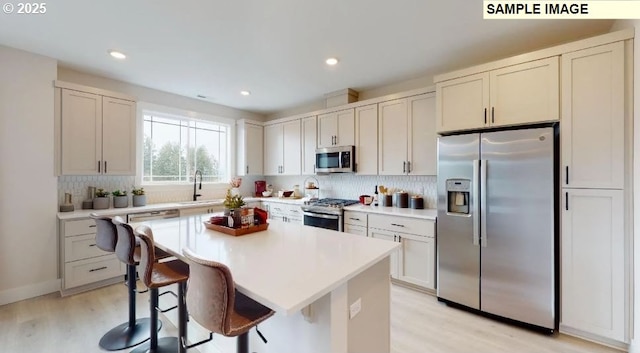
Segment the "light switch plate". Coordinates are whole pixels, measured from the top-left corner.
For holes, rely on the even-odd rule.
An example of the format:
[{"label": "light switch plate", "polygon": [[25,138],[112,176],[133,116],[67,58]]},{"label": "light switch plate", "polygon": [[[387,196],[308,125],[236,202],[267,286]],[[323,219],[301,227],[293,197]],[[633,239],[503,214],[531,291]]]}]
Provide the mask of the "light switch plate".
[{"label": "light switch plate", "polygon": [[353,319],[361,310],[361,298],[358,298],[357,300],[350,305],[350,319]]}]

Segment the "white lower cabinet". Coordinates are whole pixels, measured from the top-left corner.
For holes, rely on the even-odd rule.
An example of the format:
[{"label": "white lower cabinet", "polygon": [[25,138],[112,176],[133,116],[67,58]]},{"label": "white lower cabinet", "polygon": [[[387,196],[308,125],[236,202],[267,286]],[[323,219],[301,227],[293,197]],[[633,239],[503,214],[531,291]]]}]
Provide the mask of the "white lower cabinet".
[{"label": "white lower cabinet", "polygon": [[303,218],[302,211],[300,205],[294,204],[290,204],[274,202],[266,202],[262,201],[262,208],[268,211],[269,219],[273,219],[285,222],[303,223]]},{"label": "white lower cabinet", "polygon": [[401,247],[400,255],[398,263],[398,279],[407,282],[423,287],[431,289],[435,289],[435,284],[434,280],[435,270],[434,266],[435,262],[435,243],[433,237],[418,236],[407,234],[400,234],[398,237]]},{"label": "white lower cabinet", "polygon": [[97,248],[95,240],[96,230],[95,222],[91,219],[81,219],[79,220],[72,220],[60,221],[61,246],[60,251],[62,282],[62,292],[76,292],[82,290],[81,286],[86,286],[86,289],[91,289],[104,280],[106,285],[112,283],[105,280],[113,279],[117,281],[125,272],[125,265],[119,261],[114,253],[108,253]]},{"label": "white lower cabinet", "polygon": [[561,252],[561,312],[560,329],[568,332],[578,330],[577,334],[588,333],[622,342],[626,341],[625,294],[625,264],[624,199],[622,190],[588,189],[563,189]]},{"label": "white lower cabinet", "polygon": [[[391,274],[392,278],[431,290],[435,290],[435,222],[427,220],[409,218],[372,214],[368,216],[368,236],[401,243],[400,251],[391,255]],[[413,233],[404,233],[409,231]]]},{"label": "white lower cabinet", "polygon": [[347,233],[358,235],[366,237],[367,235],[367,227],[359,226],[356,225],[344,224],[344,232]]},{"label": "white lower cabinet", "polygon": [[[397,235],[392,232],[383,230],[369,228],[368,232],[368,236],[374,238],[378,239],[382,239],[395,242],[397,239]],[[398,272],[399,274],[398,267],[399,263],[398,260],[399,252],[393,252],[390,256],[390,273],[392,278],[398,278]]]}]

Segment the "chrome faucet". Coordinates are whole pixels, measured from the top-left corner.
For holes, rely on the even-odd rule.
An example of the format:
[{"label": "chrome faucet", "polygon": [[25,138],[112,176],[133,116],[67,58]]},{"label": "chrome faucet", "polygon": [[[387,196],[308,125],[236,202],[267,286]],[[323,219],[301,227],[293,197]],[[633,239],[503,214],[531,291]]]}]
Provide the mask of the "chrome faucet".
[{"label": "chrome faucet", "polygon": [[197,177],[199,173],[200,177],[200,181],[198,189],[201,190],[202,188],[202,173],[200,170],[196,170],[194,174],[194,184],[193,201],[197,201],[197,197],[202,196],[201,194],[197,194],[196,191]]}]

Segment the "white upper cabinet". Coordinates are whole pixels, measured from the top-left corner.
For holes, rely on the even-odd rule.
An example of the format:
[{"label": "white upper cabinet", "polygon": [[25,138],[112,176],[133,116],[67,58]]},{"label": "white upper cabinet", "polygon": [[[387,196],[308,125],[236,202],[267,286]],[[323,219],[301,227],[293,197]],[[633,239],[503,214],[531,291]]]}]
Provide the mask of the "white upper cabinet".
[{"label": "white upper cabinet", "polygon": [[378,112],[378,122],[379,128],[378,137],[378,175],[436,175],[437,135],[435,131],[435,97],[433,93],[379,103]]},{"label": "white upper cabinet", "polygon": [[316,116],[301,119],[302,139],[302,166],[301,175],[311,175],[315,174],[315,154],[317,146],[316,140],[317,138],[317,120]]},{"label": "white upper cabinet", "polygon": [[377,175],[378,171],[378,104],[371,105],[355,108],[356,141],[355,139],[356,151],[356,170],[357,174],[366,175]]},{"label": "white upper cabinet", "polygon": [[322,148],[338,146],[347,146],[355,144],[355,125],[354,108],[318,115],[318,148]]},{"label": "white upper cabinet", "polygon": [[301,175],[301,124],[300,120],[294,120],[283,124],[283,165],[281,174],[286,175]]},{"label": "white upper cabinet", "polygon": [[600,188],[623,189],[624,182],[624,44],[620,42],[573,52],[562,56],[562,120],[560,133],[562,152],[562,187],[581,188]]},{"label": "white upper cabinet", "polygon": [[283,131],[282,124],[276,124],[272,125],[268,125],[264,127],[264,175],[277,175],[281,174],[281,167],[283,164],[284,153],[283,155]]},{"label": "white upper cabinet", "polygon": [[436,88],[437,105],[436,103],[437,129],[438,132],[476,129],[484,127],[487,122],[489,103],[489,73],[482,73],[437,83]]},{"label": "white upper cabinet", "polygon": [[103,96],[96,94],[67,89],[61,89],[59,105],[60,113],[60,147],[61,175],[94,175],[99,174],[122,175],[135,175],[135,119],[136,113],[135,102],[126,100]]},{"label": "white upper cabinet", "polygon": [[300,175],[301,169],[301,129],[300,120],[285,122],[264,126],[264,175]]},{"label": "white upper cabinet", "polygon": [[437,103],[437,131],[442,132],[462,130],[469,130],[487,127],[507,126],[559,120],[559,71],[558,56],[549,58],[533,61],[437,83],[436,87]]},{"label": "white upper cabinet", "polygon": [[412,175],[437,175],[437,140],[436,125],[435,102],[435,94],[431,93],[408,98],[408,148],[407,155],[408,157],[407,174]]},{"label": "white upper cabinet", "polygon": [[240,120],[237,124],[237,175],[245,176],[252,175],[263,175],[263,138],[264,130],[262,126],[257,124],[253,124],[244,120]]}]

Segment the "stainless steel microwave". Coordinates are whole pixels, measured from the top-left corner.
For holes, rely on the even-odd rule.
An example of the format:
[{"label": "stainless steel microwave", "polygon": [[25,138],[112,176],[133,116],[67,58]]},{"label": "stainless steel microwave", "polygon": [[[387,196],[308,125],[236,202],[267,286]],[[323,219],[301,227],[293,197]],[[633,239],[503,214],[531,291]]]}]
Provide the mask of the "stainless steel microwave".
[{"label": "stainless steel microwave", "polygon": [[346,173],[355,172],[355,146],[340,146],[338,147],[322,148],[316,150],[316,174],[341,173]]}]

